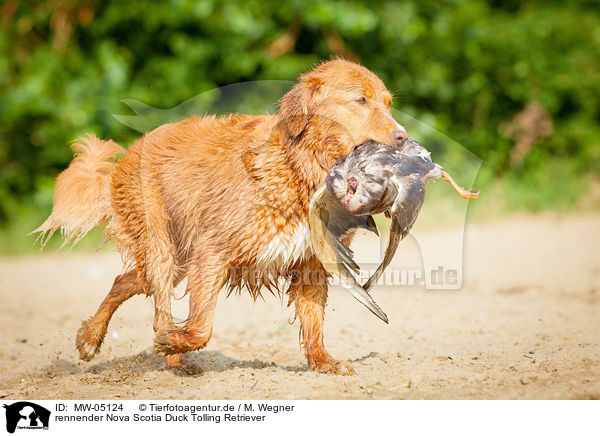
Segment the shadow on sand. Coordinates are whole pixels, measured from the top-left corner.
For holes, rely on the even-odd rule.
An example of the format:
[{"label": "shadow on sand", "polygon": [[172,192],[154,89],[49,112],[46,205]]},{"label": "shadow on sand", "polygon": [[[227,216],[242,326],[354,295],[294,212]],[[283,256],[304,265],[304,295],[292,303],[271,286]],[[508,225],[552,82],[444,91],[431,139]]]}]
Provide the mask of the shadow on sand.
[{"label": "shadow on sand", "polygon": [[[311,371],[307,364],[301,365],[279,365],[274,362],[266,362],[258,359],[250,360],[239,360],[226,355],[219,351],[199,351],[185,354],[186,363],[178,368],[171,369],[166,367],[164,359],[146,350],[137,354],[102,362],[85,369],[80,368],[71,362],[63,359],[56,360],[47,367],[48,372],[67,372],[72,374],[83,373],[100,374],[115,371],[122,372],[126,371],[140,374],[155,371],[171,371],[177,375],[188,377],[197,377],[208,372],[222,372],[237,368],[245,368],[260,369],[272,367],[291,372],[306,372]],[[372,352],[367,355],[349,361],[353,363],[359,363],[369,358],[377,356],[378,352]]]}]

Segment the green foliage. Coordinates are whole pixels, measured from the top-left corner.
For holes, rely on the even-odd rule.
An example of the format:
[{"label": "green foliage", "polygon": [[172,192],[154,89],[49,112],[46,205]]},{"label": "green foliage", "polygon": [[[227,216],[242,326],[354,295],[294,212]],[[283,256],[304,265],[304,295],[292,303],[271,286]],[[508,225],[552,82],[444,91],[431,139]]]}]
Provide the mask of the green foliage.
[{"label": "green foliage", "polygon": [[[483,159],[487,182],[502,177],[509,193],[522,193],[506,202],[508,207],[537,209],[571,205],[570,188],[586,189],[577,181],[583,173],[600,173],[600,16],[595,2],[489,2],[473,0],[396,2],[291,0],[287,2],[268,0],[222,1],[175,0],[139,2],[101,1],[28,2],[5,0],[0,10],[0,225],[12,225],[33,209],[38,217],[50,212],[53,179],[72,157],[67,143],[87,131],[127,145],[140,134],[117,120],[112,114],[133,114],[120,100],[133,100],[167,110],[218,87],[251,80],[293,80],[298,74],[334,54],[357,60],[376,72],[397,96],[393,107],[445,134]],[[553,121],[553,134],[535,140],[524,160],[511,165],[510,152],[515,142],[499,133],[530,102],[540,103]],[[449,152],[444,158],[451,164],[458,157]]]}]

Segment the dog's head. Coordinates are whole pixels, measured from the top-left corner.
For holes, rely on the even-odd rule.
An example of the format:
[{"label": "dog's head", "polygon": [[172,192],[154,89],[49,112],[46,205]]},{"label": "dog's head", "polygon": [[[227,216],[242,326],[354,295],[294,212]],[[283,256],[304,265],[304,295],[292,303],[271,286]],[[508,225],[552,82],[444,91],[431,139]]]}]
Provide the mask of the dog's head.
[{"label": "dog's head", "polygon": [[375,74],[360,65],[347,61],[338,59],[325,62],[313,70],[301,76],[298,82],[280,101],[280,117],[289,139],[293,141],[301,138],[310,131],[316,141],[320,142],[320,147],[328,147],[328,160],[334,160],[351,152],[354,147],[368,140],[373,140],[379,143],[400,147],[407,139],[406,130],[393,119],[390,110],[392,96],[383,83]]}]

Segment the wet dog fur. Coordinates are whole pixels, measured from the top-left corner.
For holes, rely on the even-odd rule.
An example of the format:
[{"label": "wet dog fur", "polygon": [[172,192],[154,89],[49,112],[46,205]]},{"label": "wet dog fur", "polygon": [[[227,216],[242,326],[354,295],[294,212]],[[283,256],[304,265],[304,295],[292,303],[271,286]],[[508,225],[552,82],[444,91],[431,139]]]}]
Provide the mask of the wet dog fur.
[{"label": "wet dog fur", "polygon": [[[259,116],[239,115],[193,117],[177,123],[163,125],[139,138],[127,152],[112,141],[103,141],[91,135],[79,139],[76,146],[77,156],[57,180],[53,213],[38,230],[44,234],[60,229],[67,240],[80,238],[93,227],[107,222],[106,237],[116,239],[131,268],[116,278],[112,288],[94,316],[83,324],[77,335],[77,345],[82,360],[89,360],[99,351],[111,317],[120,304],[138,293],[152,296],[155,306],[155,352],[166,357],[168,367],[182,364],[182,354],[205,347],[211,337],[217,299],[221,289],[237,290],[246,289],[256,298],[263,287],[276,288],[286,279],[289,304],[293,304],[300,323],[302,343],[309,365],[315,370],[340,374],[353,374],[351,364],[334,359],[325,349],[323,339],[324,310],[327,299],[327,276],[322,266],[311,252],[307,221],[307,208],[312,195],[324,182],[328,171],[336,160],[352,151],[356,145],[370,139],[383,144],[398,145],[406,140],[406,132],[389,113],[393,97],[376,75],[358,64],[338,59],[325,62],[300,77],[291,90],[281,98],[277,114]],[[190,315],[183,326],[175,326],[171,313],[171,299],[174,287],[186,276]]]}]

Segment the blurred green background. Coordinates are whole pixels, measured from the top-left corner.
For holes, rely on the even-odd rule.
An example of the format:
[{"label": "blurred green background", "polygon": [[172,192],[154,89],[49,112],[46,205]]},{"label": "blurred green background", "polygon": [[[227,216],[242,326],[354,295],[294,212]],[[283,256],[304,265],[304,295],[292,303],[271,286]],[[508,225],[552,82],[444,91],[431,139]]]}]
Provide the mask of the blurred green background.
[{"label": "blurred green background", "polygon": [[[600,158],[600,8],[597,1],[456,1],[346,2],[247,0],[237,2],[176,0],[145,2],[55,0],[37,2],[5,0],[0,7],[0,254],[16,254],[34,250],[33,237],[26,237],[51,211],[53,180],[72,158],[68,142],[88,131],[128,146],[140,133],[117,120],[112,114],[134,115],[135,105],[121,102],[124,98],[162,109],[170,109],[214,88],[241,82],[260,80],[291,80],[332,54],[358,61],[378,74],[397,97],[392,107],[426,124],[465,147],[484,161],[477,182],[485,194],[474,206],[473,215],[488,218],[515,211],[598,209]],[[456,164],[452,152],[435,158],[446,166]],[[82,248],[96,246],[97,238],[92,237]],[[203,106],[186,106],[186,114]]]}]

